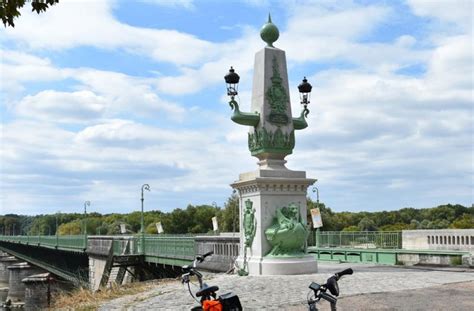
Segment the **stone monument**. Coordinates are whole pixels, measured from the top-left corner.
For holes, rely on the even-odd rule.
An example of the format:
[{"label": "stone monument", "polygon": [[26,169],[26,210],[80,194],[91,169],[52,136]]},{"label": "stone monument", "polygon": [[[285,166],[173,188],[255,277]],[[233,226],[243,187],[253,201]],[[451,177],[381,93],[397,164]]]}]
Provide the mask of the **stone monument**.
[{"label": "stone monument", "polygon": [[258,170],[240,174],[239,179],[231,185],[240,195],[240,248],[237,263],[240,275],[276,275],[317,273],[317,263],[314,257],[306,253],[306,242],[308,234],[306,196],[308,187],[317,180],[306,178],[305,171],[293,171],[285,167],[285,157],[291,153],[295,145],[295,130],[302,130],[308,126],[306,119],[309,112],[307,107],[311,86],[305,78],[299,86],[303,108],[299,117],[292,118],[285,52],[273,46],[279,35],[278,28],[272,23],[270,15],[268,21],[261,29],[261,38],[268,44],[255,55],[251,112],[241,112],[236,99],[239,77],[232,67],[225,77],[228,88],[228,94],[231,99],[229,103],[234,112],[231,118],[234,122],[249,127],[248,144],[251,155],[258,158]]}]

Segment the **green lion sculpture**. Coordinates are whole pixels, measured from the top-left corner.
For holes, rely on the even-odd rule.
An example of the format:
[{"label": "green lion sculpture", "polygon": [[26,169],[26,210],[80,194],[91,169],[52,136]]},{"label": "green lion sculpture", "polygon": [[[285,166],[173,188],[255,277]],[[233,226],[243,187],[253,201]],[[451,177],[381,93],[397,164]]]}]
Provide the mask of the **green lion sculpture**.
[{"label": "green lion sculpture", "polygon": [[305,243],[308,235],[308,231],[305,225],[302,223],[298,207],[295,203],[291,203],[286,207],[278,208],[272,225],[265,230],[266,237],[272,247],[271,251],[266,255],[273,257],[300,257],[304,255],[305,251]]}]

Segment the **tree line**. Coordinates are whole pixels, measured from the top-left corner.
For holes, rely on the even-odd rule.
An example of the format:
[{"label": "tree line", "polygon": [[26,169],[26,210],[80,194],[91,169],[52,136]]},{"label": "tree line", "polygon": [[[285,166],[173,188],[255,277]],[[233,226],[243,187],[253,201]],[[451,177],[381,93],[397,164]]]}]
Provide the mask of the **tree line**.
[{"label": "tree line", "polygon": [[[367,212],[334,212],[323,203],[317,203],[308,198],[307,200],[308,212],[307,216],[310,223],[310,208],[320,207],[323,224],[322,231],[395,231],[411,229],[439,229],[456,228],[461,229],[474,228],[474,206],[468,207],[457,204],[447,204],[431,208],[417,209],[408,207],[393,211]],[[13,235],[55,235],[57,230],[58,235],[75,235],[83,233],[84,219],[87,223],[87,234],[109,235],[121,233],[121,225],[125,226],[127,233],[140,233],[141,221],[141,213],[138,211],[126,214],[113,213],[109,214],[89,213],[85,219],[83,214],[77,213],[58,213],[54,214],[30,216],[11,214],[0,216],[0,234]],[[232,195],[222,207],[211,205],[189,205],[184,209],[178,208],[170,212],[165,212],[154,210],[144,212],[145,233],[150,234],[157,234],[156,222],[161,222],[165,233],[174,234],[184,234],[207,233],[213,230],[211,218],[217,216],[220,232],[239,232],[239,222],[238,199],[237,195]]]},{"label": "tree line", "polygon": [[[409,207],[403,208],[399,210],[374,212],[334,212],[322,202],[319,206],[323,223],[322,231],[393,231],[423,229],[470,229],[474,228],[474,206],[467,207],[457,204],[448,204],[430,208],[417,209]],[[308,199],[308,209],[315,208],[318,204]]]}]

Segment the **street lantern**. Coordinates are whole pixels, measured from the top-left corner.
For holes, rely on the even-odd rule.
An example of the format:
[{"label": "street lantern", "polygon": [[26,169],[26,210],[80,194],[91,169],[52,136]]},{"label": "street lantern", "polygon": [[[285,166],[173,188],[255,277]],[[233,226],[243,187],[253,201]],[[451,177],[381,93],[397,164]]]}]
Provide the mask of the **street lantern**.
[{"label": "street lantern", "polygon": [[141,188],[141,217],[140,232],[141,240],[140,251],[143,255],[145,252],[145,234],[144,229],[145,231],[144,224],[144,190],[150,191],[150,186],[147,184],[143,184]]},{"label": "street lantern", "polygon": [[300,93],[300,101],[301,103],[304,107],[304,109],[307,109],[307,106],[310,102],[310,95],[312,88],[312,86],[307,80],[305,76],[304,79],[303,78],[302,83],[299,84],[298,89]]},{"label": "street lantern", "polygon": [[85,201],[84,204],[84,218],[83,223],[84,221],[84,227],[83,231],[85,236],[87,235],[87,206],[90,206],[91,204],[91,202],[89,201]]},{"label": "street lantern", "polygon": [[226,74],[224,78],[227,85],[227,94],[233,98],[234,96],[238,95],[238,85],[240,78],[238,74],[235,71],[231,65],[228,74]]},{"label": "street lantern", "polygon": [[140,232],[143,236],[144,232],[144,190],[150,191],[150,186],[147,184],[143,184],[141,190],[141,225]]}]

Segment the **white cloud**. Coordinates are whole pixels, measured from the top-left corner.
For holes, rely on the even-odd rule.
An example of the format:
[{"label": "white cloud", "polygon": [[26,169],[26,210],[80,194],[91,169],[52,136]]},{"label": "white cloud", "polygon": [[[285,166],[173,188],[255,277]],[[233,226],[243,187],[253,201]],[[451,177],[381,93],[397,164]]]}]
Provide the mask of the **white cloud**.
[{"label": "white cloud", "polygon": [[112,16],[112,4],[107,1],[66,1],[60,5],[56,6],[39,15],[24,7],[21,12],[21,22],[14,27],[0,30],[7,38],[21,42],[32,49],[60,50],[69,49],[80,46],[92,46],[102,49],[122,49],[136,54],[148,56],[158,61],[170,62],[176,64],[192,64],[207,59],[213,55],[214,47],[212,43],[199,39],[192,35],[183,33],[173,30],[134,27],[120,22]]},{"label": "white cloud", "polygon": [[449,22],[461,25],[465,31],[472,32],[473,4],[472,0],[461,0],[439,1],[415,0],[407,0],[408,3],[416,15],[423,16],[434,17],[442,21]]},{"label": "white cloud", "polygon": [[[211,128],[207,130],[179,129],[167,130],[126,120],[109,120],[107,122],[87,127],[77,133],[41,123],[31,122],[15,122],[4,125],[2,130],[4,134],[2,151],[2,164],[9,169],[2,170],[3,189],[10,194],[2,193],[2,204],[20,210],[28,207],[14,200],[15,185],[41,181],[41,185],[21,190],[26,202],[34,202],[41,193],[54,189],[51,194],[63,195],[70,198],[90,198],[110,203],[111,197],[116,202],[113,207],[105,205],[103,209],[122,209],[134,204],[135,194],[134,189],[145,182],[150,183],[155,193],[163,193],[163,197],[184,192],[192,192],[197,190],[208,191],[218,189],[231,189],[226,185],[237,177],[236,172],[242,170],[241,162],[229,161],[228,154],[241,155],[242,159],[247,153],[244,148],[218,140],[215,134],[223,128]],[[183,207],[179,205],[161,206],[168,210],[172,207]],[[99,189],[106,189],[107,195],[99,194]],[[246,159],[242,162],[248,164],[253,162]],[[65,206],[72,206],[69,199]]]},{"label": "white cloud", "polygon": [[177,8],[181,7],[187,9],[195,9],[194,0],[139,0],[145,3],[162,6],[169,7],[173,7]]},{"label": "white cloud", "polygon": [[88,69],[80,69],[74,71],[74,78],[83,84],[78,88],[91,90],[105,97],[108,102],[108,115],[113,116],[125,112],[143,116],[165,112],[167,117],[177,120],[181,120],[185,111],[180,105],[163,99],[159,96],[157,91],[153,88],[153,84],[156,83],[155,79],[149,78],[132,77],[121,73]]},{"label": "white cloud", "polygon": [[[26,116],[54,122],[92,122],[103,117],[112,118],[124,114],[140,116],[157,116],[179,121],[182,120],[185,109],[176,103],[166,100],[159,96],[155,87],[156,79],[152,78],[133,77],[119,72],[106,71],[89,68],[57,68],[49,59],[36,57],[30,54],[3,50],[2,55],[4,61],[2,65],[2,73],[9,79],[2,79],[1,89],[9,96],[5,103],[8,108],[22,116]],[[20,99],[15,99],[29,91],[28,84],[47,82],[63,81],[69,80],[69,85],[66,89],[73,88],[77,91],[69,91],[45,90],[35,94],[30,94]],[[47,86],[55,88],[54,83]]]},{"label": "white cloud", "polygon": [[287,31],[293,36],[297,35],[301,39],[303,39],[302,44],[306,41],[311,41],[319,37],[331,37],[344,38],[354,40],[372,31],[378,24],[382,22],[389,16],[390,10],[388,7],[374,6],[360,7],[328,8],[323,5],[314,5],[310,6],[304,5],[300,5],[291,10],[291,16],[288,24]]},{"label": "white cloud", "polygon": [[101,118],[105,111],[107,104],[106,99],[89,91],[67,92],[59,92],[47,90],[39,93],[33,96],[25,96],[16,106],[16,112],[21,116],[59,122],[85,122]]},{"label": "white cloud", "polygon": [[22,52],[5,50],[0,50],[0,56],[2,61],[0,65],[1,66],[0,75],[1,79],[0,90],[6,94],[13,96],[17,93],[21,93],[25,90],[24,83],[29,82],[37,82],[61,80],[67,77],[67,73],[63,70],[53,67],[50,60],[46,58],[42,58]]}]

